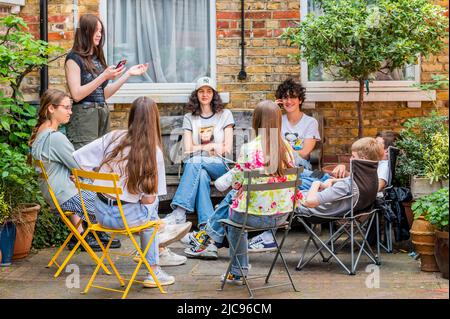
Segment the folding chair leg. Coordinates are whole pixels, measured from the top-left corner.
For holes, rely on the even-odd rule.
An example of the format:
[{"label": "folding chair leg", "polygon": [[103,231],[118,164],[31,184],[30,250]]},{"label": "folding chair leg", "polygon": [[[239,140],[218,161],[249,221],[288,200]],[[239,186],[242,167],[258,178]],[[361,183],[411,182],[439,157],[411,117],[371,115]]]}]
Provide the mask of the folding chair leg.
[{"label": "folding chair leg", "polygon": [[50,268],[56,261],[60,254],[64,249],[67,245],[70,240],[73,236],[73,233],[71,233],[67,236],[66,240],[63,243],[59,248],[47,265],[46,268]]},{"label": "folding chair leg", "polygon": [[[106,248],[103,245],[96,232],[94,231],[92,231],[93,234],[102,250],[102,251],[112,268],[121,285],[122,286],[126,285],[125,284],[118,271],[108,252],[109,246],[111,244],[112,240],[109,242]],[[115,233],[110,236],[112,237],[110,238],[114,238]],[[100,265],[103,265],[103,259],[101,264],[100,264],[98,268],[100,267]]]},{"label": "folding chair leg", "polygon": [[125,299],[138,272],[143,262],[145,264],[150,274],[154,280],[157,286],[162,294],[165,294],[166,292],[161,285],[155,275],[145,256],[146,256],[147,253],[155,237],[158,230],[158,227],[154,227],[154,230],[152,236],[151,236],[149,241],[143,252],[142,253],[141,249],[135,239],[134,236],[130,236],[134,246],[141,258],[132,275],[132,276],[122,297],[122,299]]},{"label": "folding chair leg", "polygon": [[[122,287],[123,285],[124,287],[124,282],[117,270],[114,264],[110,258],[108,254],[108,250],[111,244],[114,237],[114,234],[111,235],[111,240],[110,240],[105,248],[99,239],[98,236],[95,231],[92,231],[93,234],[102,250],[103,253],[100,259],[100,263],[98,263],[85,289],[82,293],[83,294],[87,294],[91,287],[95,279],[100,268],[104,261],[105,257],[106,257],[112,268]],[[89,231],[88,229],[83,236],[85,236]]]},{"label": "folding chair leg", "polygon": [[[307,224],[302,218],[299,218],[299,220],[303,225],[309,234],[311,238],[313,238],[321,243],[321,245],[320,249],[324,249],[334,257],[339,264],[344,268],[347,273],[351,274],[351,270],[344,264],[328,246],[328,242],[329,242],[335,239],[333,238],[329,238],[328,241],[324,242],[320,239],[317,235]],[[302,265],[299,264],[297,267],[297,270],[301,270],[314,257],[319,252],[317,252],[312,256]],[[339,232],[334,232],[333,236],[339,235]],[[306,251],[303,252],[306,253]]]},{"label": "folding chair leg", "polygon": [[286,236],[287,238],[288,230],[290,229],[286,229],[280,245],[279,246],[275,236],[275,232],[272,228],[272,235],[276,244],[277,248],[277,252],[275,258],[274,258],[272,263],[268,274],[265,280],[266,285],[267,284],[271,275],[273,269],[276,262],[278,258],[278,256],[280,256],[291,284],[295,292],[298,292],[293,281],[288,268],[285,260],[282,254],[281,250],[283,246]]},{"label": "folding chair leg", "polygon": [[[230,246],[229,249],[232,249],[233,253],[231,257],[228,265],[227,270],[224,275],[224,277],[219,290],[223,290],[227,280],[227,277],[230,272],[233,260],[237,255],[237,250],[234,248],[239,246],[242,236],[244,232],[242,228],[241,231],[239,235],[238,240],[235,247],[233,247],[233,245],[228,235],[228,227],[225,227],[225,235],[227,239]],[[244,285],[248,285],[247,281],[243,273],[242,267],[241,266],[238,260],[238,265],[241,271],[241,276],[242,274]],[[253,295],[250,289],[249,292],[252,298]],[[249,287],[246,288],[249,289]]]}]

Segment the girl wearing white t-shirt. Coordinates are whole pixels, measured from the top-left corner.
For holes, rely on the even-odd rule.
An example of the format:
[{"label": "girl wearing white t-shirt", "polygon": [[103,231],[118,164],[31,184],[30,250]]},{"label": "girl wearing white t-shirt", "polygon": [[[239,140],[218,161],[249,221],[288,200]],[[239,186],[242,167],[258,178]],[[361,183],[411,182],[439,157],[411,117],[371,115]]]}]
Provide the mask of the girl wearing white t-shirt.
[{"label": "girl wearing white t-shirt", "polygon": [[[282,117],[281,133],[283,138],[288,141],[292,148],[296,166],[303,166],[305,169],[305,176],[311,173],[312,166],[309,161],[310,155],[314,148],[317,141],[320,141],[320,136],[318,128],[318,123],[316,119],[303,113],[301,109],[301,106],[305,98],[305,90],[303,86],[292,79],[288,79],[281,83],[278,87],[275,94],[277,100],[275,102],[281,107],[283,107],[286,113]],[[273,239],[271,232],[267,231],[257,236],[253,237],[249,243],[249,252],[260,252],[274,250],[276,249],[276,245]]]},{"label": "girl wearing white t-shirt", "polygon": [[197,81],[196,90],[192,92],[188,105],[191,112],[184,116],[183,125],[184,133],[183,137],[184,151],[187,158],[184,162],[184,171],[177,190],[170,205],[174,211],[164,219],[169,224],[177,224],[186,222],[186,212],[197,212],[199,229],[203,227],[208,219],[215,212],[210,197],[210,181],[218,178],[227,172],[226,166],[221,158],[215,155],[225,156],[232,153],[234,120],[231,111],[224,108],[214,81],[208,77],[202,77]]},{"label": "girl wearing white t-shirt", "polygon": [[[74,152],[74,158],[84,170],[93,170],[99,167],[99,172],[110,173],[115,173],[120,176],[119,185],[124,192],[120,197],[127,222],[130,227],[136,227],[158,218],[157,214],[158,204],[158,195],[166,195],[165,171],[160,130],[159,114],[156,102],[146,97],[140,97],[133,102],[130,111],[127,130],[119,130],[113,131]],[[95,204],[97,221],[105,227],[121,230],[124,226],[116,201],[103,194],[97,193]],[[158,241],[156,236],[147,253],[146,258],[156,275],[161,285],[169,285],[174,283],[175,278],[162,271],[159,266]],[[146,248],[154,229],[148,229],[140,232],[141,242],[141,247]],[[152,277],[148,275],[144,282],[144,287],[157,287]],[[94,181],[95,185],[111,186],[110,181]]]}]

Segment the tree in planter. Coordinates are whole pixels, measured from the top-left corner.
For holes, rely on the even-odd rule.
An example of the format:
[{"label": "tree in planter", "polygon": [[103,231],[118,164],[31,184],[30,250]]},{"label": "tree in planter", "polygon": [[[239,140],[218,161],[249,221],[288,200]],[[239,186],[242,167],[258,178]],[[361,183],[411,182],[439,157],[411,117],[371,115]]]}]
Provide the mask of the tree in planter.
[{"label": "tree in planter", "polygon": [[317,0],[323,11],[323,15],[309,15],[298,26],[287,28],[282,37],[287,40],[289,45],[297,46],[301,49],[299,54],[294,56],[298,59],[305,59],[310,67],[322,67],[326,70],[336,79],[349,81],[353,80],[359,83],[359,99],[357,104],[358,118],[358,137],[362,138],[362,109],[364,102],[364,84],[368,86],[376,72],[387,73],[409,64],[416,64],[418,55],[426,56],[432,53],[440,52],[444,44],[442,40],[447,34],[448,21],[444,14],[444,8],[430,3],[429,0]]}]

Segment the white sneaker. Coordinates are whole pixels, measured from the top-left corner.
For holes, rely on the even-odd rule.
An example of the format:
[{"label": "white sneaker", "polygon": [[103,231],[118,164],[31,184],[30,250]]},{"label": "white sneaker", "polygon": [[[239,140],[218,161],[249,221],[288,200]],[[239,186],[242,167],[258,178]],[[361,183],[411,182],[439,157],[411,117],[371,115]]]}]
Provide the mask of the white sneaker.
[{"label": "white sneaker", "polygon": [[168,248],[165,248],[159,251],[159,261],[158,265],[161,266],[176,266],[181,265],[186,263],[187,259],[185,256],[178,255],[173,252]]},{"label": "white sneaker", "polygon": [[159,233],[158,232],[159,240],[159,247],[165,247],[176,241],[180,240],[182,238],[188,233],[192,226],[192,222],[186,222],[182,224],[166,225],[163,231]]},{"label": "white sneaker", "polygon": [[186,212],[180,212],[175,210],[171,213],[167,214],[162,220],[168,225],[182,224],[186,222]]},{"label": "white sneaker", "polygon": [[[159,269],[154,270],[155,275],[161,286],[172,285],[175,281],[175,277],[167,274],[159,267],[157,268]],[[144,279],[143,286],[148,288],[152,288],[157,287],[156,283],[150,273],[146,273],[149,275]]]}]

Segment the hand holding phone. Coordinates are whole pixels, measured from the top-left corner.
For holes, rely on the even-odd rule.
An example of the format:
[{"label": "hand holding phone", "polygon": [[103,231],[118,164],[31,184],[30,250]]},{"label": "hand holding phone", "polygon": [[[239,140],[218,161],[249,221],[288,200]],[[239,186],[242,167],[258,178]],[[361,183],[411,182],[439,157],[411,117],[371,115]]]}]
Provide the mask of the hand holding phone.
[{"label": "hand holding phone", "polygon": [[122,60],[117,64],[116,69],[117,69],[123,66],[127,63],[127,60],[125,59],[123,60]]}]

